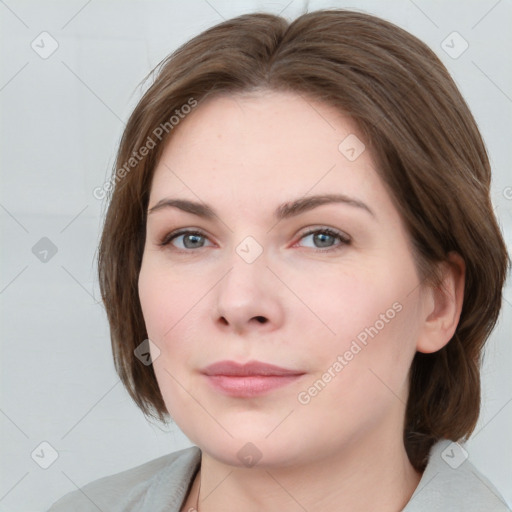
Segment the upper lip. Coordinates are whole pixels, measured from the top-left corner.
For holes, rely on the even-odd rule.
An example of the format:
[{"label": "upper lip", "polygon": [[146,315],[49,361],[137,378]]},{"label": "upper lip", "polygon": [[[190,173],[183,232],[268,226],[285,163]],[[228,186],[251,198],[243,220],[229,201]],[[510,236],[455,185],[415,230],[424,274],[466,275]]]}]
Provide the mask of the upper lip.
[{"label": "upper lip", "polygon": [[305,372],[281,367],[271,364],[258,361],[250,361],[244,364],[226,360],[217,362],[206,367],[201,372],[207,375],[251,376],[274,376],[297,375],[301,375]]}]

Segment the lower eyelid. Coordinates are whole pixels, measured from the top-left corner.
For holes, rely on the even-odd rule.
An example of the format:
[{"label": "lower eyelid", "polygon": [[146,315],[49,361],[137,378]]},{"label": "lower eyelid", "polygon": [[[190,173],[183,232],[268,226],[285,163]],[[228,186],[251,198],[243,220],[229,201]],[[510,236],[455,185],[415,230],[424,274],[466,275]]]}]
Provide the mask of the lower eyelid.
[{"label": "lower eyelid", "polygon": [[294,248],[296,246],[303,249],[308,249],[314,252],[325,253],[332,252],[343,249],[351,243],[351,240],[347,237],[340,235],[328,235],[335,238],[335,244],[327,247],[307,247],[298,245],[303,239],[317,233],[311,233],[304,235],[294,244]]}]

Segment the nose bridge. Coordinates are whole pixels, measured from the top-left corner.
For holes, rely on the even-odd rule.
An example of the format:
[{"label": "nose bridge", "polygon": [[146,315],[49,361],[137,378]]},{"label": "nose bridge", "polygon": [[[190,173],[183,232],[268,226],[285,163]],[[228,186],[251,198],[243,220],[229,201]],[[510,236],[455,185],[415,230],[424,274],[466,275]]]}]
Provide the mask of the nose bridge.
[{"label": "nose bridge", "polygon": [[272,274],[267,267],[267,253],[262,245],[253,237],[247,236],[234,249],[229,258],[229,270],[217,287],[215,299],[216,303],[214,314],[223,324],[228,324],[237,330],[247,329],[251,320],[256,319],[259,323],[263,323],[263,317],[268,322],[274,323],[279,322],[281,309],[276,291],[276,284],[272,282]]},{"label": "nose bridge", "polygon": [[220,284],[219,289],[219,303],[232,306],[237,303],[241,305],[248,304],[262,293],[268,280],[266,274],[270,272],[266,267],[266,251],[263,250],[263,246],[257,242],[251,236],[251,241],[246,238],[235,247],[230,256],[228,264],[230,270]]}]

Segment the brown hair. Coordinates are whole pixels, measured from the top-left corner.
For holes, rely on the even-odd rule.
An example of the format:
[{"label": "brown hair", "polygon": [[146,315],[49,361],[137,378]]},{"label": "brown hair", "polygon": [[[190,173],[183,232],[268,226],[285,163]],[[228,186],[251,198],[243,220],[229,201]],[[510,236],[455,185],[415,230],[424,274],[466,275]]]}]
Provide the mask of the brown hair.
[{"label": "brown hair", "polygon": [[260,89],[294,92],[330,105],[351,116],[361,131],[411,236],[420,275],[436,284],[436,263],[445,261],[450,250],[459,253],[466,263],[466,280],[462,312],[455,334],[446,346],[433,354],[416,353],[412,363],[404,429],[404,444],[413,467],[424,470],[431,445],[439,439],[466,440],[475,428],[480,408],[480,360],[483,346],[497,320],[501,306],[503,285],[510,261],[490,202],[490,165],[480,133],[466,103],[442,63],[426,45],[401,28],[374,16],[345,10],[331,9],[306,13],[290,23],[280,16],[263,13],[248,14],[217,24],[180,47],[157,66],[157,76],[132,113],[121,140],[112,177],[113,188],[101,238],[98,257],[99,284],[110,325],[115,368],[132,398],[145,414],[163,421],[168,415],[151,365],[140,364],[133,351],[147,336],[138,295],[138,280],[145,240],[146,214],[153,173],[163,148],[174,127],[168,120],[185,105],[218,94],[242,93]]}]

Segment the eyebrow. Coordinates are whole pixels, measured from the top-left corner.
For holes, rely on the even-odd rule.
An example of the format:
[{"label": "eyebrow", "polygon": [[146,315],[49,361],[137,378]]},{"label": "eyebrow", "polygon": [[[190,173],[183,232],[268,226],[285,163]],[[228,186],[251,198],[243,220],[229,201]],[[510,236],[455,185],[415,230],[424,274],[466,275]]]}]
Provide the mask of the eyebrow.
[{"label": "eyebrow", "polygon": [[[291,202],[281,204],[274,212],[274,218],[279,221],[299,215],[305,212],[326,204],[339,203],[345,204],[359,209],[366,212],[375,217],[374,212],[365,203],[358,199],[347,196],[343,194],[324,194],[312,196],[304,197]],[[218,216],[214,209],[209,205],[185,199],[171,198],[164,198],[159,201],[152,207],[148,211],[148,215],[168,207],[174,207],[197,216],[210,220]]]}]

